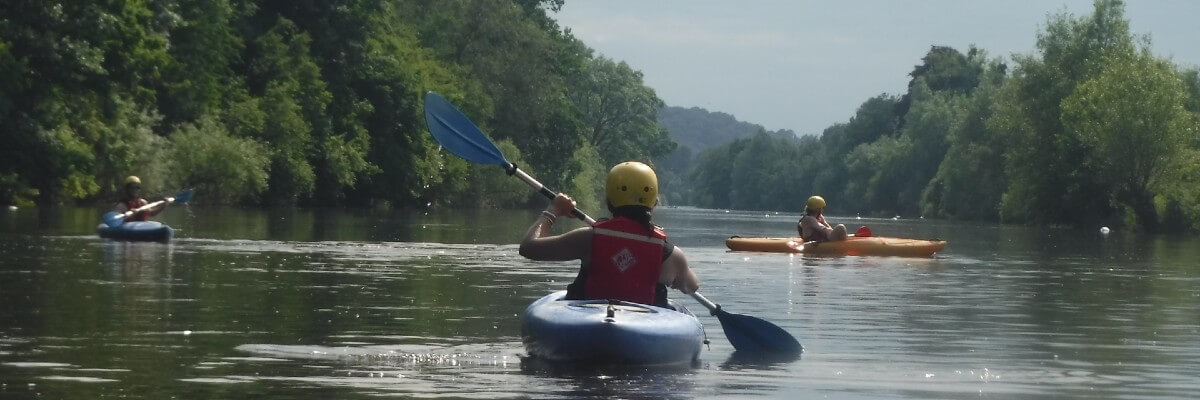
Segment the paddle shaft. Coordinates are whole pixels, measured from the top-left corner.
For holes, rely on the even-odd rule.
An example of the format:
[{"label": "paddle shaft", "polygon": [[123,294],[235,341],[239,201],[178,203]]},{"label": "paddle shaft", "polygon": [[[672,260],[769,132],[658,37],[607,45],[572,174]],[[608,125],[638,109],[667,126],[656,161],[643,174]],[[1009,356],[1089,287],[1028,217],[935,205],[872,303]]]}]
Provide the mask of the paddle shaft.
[{"label": "paddle shaft", "polygon": [[153,202],[143,206],[124,212],[119,215],[120,219],[123,220],[137,213],[150,210],[156,207],[163,205],[164,203],[169,204],[174,202],[175,197],[169,197],[165,199]]},{"label": "paddle shaft", "polygon": [[[515,164],[509,163],[505,169],[508,174],[516,177],[547,198],[553,200],[558,194],[541,183],[534,178],[515,166]],[[581,210],[576,207],[572,211],[572,215],[590,225],[594,225],[596,221]]]},{"label": "paddle shaft", "polygon": [[719,306],[709,300],[698,292],[691,293],[691,297],[704,306],[714,315],[719,311]]},{"label": "paddle shaft", "polygon": [[[553,200],[558,194],[536,180],[507,160],[491,140],[459,110],[443,97],[432,91],[425,95],[425,112],[427,125],[434,138],[445,149],[469,162],[481,164],[493,164],[502,166],[508,175],[513,175],[547,198]],[[784,350],[797,350],[801,348],[795,338],[777,326],[766,321],[752,317],[728,313],[698,293],[690,294],[717,316],[735,349]],[[570,213],[591,226],[597,222],[576,207]]]}]

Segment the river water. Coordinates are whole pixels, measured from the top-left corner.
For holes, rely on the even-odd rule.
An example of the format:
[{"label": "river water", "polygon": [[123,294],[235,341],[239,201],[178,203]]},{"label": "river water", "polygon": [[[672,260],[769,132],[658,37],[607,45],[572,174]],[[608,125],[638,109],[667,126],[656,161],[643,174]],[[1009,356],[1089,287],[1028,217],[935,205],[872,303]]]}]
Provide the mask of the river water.
[{"label": "river water", "polygon": [[[402,212],[325,210],[251,210],[179,207],[158,216],[179,230],[171,244],[113,242],[94,236],[100,210],[59,208],[0,211],[0,399],[194,398],[230,399],[401,398],[918,398],[1062,398],[1163,399],[1195,396],[1200,388],[1200,239],[1190,236],[1141,236],[1118,231],[1104,237],[1095,230],[1045,230],[924,220],[829,218],[852,226],[869,225],[877,236],[948,239],[947,249],[931,258],[835,257],[728,252],[722,242],[728,235],[777,236],[793,233],[796,215],[683,208],[661,208],[655,215],[702,279],[702,292],[729,311],[766,319],[790,331],[806,348],[799,360],[757,360],[735,357],[716,318],[701,316],[711,343],[695,367],[671,369],[566,368],[523,358],[518,316],[529,302],[563,286],[575,276],[576,264],[530,262],[517,255],[515,243],[536,215],[533,211]],[[694,310],[703,308],[676,292]]]}]

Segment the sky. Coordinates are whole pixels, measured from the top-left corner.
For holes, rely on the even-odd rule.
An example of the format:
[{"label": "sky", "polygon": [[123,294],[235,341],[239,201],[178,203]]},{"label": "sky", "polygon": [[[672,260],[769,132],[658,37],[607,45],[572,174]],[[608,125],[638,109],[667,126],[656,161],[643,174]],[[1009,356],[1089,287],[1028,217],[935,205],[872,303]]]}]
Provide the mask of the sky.
[{"label": "sky", "polygon": [[[790,129],[800,134],[819,134],[834,123],[847,121],[864,100],[883,93],[898,95],[905,93],[910,73],[932,45],[950,46],[964,52],[972,43],[993,58],[1011,59],[1012,54],[1035,54],[1036,35],[1042,31],[1049,15],[1067,12],[1078,17],[1092,14],[1092,0],[933,0],[911,1],[859,0],[836,1],[780,0],[715,1],[703,0],[567,0],[561,11],[550,15],[600,55],[626,63],[644,74],[644,80],[668,106],[697,107],[728,113],[743,121],[759,124],[770,130]],[[1130,0],[1124,7],[1133,33],[1151,36],[1153,52],[1186,67],[1200,66],[1200,0]]]}]

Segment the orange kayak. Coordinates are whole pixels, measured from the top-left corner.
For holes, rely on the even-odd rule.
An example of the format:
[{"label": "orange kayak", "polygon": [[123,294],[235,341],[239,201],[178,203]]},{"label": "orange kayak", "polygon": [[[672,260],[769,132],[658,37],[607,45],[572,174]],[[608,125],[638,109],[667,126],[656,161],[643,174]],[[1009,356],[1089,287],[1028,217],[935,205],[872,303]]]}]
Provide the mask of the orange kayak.
[{"label": "orange kayak", "polygon": [[748,238],[733,236],[726,240],[727,247],[733,251],[777,252],[788,253],[800,253],[822,255],[863,255],[886,256],[919,257],[928,257],[943,249],[946,245],[946,241],[937,241],[884,237],[851,237],[843,241],[839,241],[812,243],[805,243],[799,238]]}]

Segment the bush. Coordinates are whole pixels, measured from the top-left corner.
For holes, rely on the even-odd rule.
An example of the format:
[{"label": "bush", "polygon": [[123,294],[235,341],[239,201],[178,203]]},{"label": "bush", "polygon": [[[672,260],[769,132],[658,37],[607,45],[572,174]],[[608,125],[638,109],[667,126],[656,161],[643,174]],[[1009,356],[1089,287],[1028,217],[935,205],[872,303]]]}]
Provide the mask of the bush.
[{"label": "bush", "polygon": [[223,126],[210,117],[203,117],[195,124],[182,124],[171,136],[170,158],[171,162],[170,178],[171,182],[182,186],[195,188],[203,201],[214,203],[227,203],[253,200],[266,189],[270,154],[263,145],[252,139],[230,136]]}]

